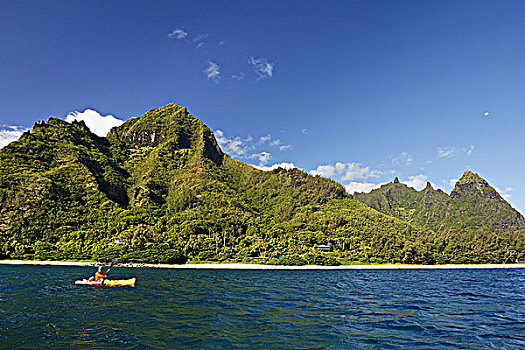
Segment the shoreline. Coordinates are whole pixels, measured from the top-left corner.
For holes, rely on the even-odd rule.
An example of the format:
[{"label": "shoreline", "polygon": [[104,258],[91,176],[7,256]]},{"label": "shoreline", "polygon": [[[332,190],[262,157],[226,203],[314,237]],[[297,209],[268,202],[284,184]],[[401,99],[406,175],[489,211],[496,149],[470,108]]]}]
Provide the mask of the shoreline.
[{"label": "shoreline", "polygon": [[[234,263],[216,264],[161,264],[139,263],[116,263],[114,267],[149,268],[180,269],[205,269],[228,270],[400,270],[419,269],[424,270],[447,269],[478,269],[525,268],[525,263],[499,264],[456,264],[434,265],[389,264],[371,265],[353,265],[331,266],[306,265],[302,266],[273,265],[251,264]],[[108,263],[86,262],[56,261],[11,260],[0,260],[0,265],[29,265],[52,266],[81,266],[91,267],[101,265],[106,266]]]}]

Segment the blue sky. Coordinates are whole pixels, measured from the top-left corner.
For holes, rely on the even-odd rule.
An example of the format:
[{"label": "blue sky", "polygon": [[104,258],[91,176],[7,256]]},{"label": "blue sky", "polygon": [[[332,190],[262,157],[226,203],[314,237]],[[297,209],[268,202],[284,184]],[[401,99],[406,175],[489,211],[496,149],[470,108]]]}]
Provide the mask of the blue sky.
[{"label": "blue sky", "polygon": [[514,207],[525,212],[525,162],[521,154],[525,147],[525,45],[525,1],[187,1],[125,2],[108,1],[0,2],[0,147],[37,121],[53,116],[64,118],[78,110],[77,119],[111,115],[123,120],[171,102],[182,104],[214,130],[224,150],[233,157],[263,168],[288,162],[310,173],[328,176],[343,183],[349,191],[370,189],[397,177],[419,189],[427,181],[449,192],[464,170],[472,170],[496,186]]}]

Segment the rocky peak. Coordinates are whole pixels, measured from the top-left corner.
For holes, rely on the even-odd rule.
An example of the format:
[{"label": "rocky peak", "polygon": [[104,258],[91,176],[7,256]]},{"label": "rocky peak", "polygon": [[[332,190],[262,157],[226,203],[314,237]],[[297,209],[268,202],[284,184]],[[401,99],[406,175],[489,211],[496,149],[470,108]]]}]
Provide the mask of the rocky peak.
[{"label": "rocky peak", "polygon": [[493,232],[500,232],[525,228],[525,218],[500,196],[494,188],[478,175],[470,171],[466,171],[458,181],[450,196],[440,189],[433,189],[432,184],[427,182],[425,189],[418,191],[399,182],[398,177],[392,182],[366,194],[353,195],[355,199],[383,213],[420,225],[427,227],[437,232],[445,228],[451,230],[467,228],[477,230],[483,230]]},{"label": "rocky peak", "polygon": [[501,197],[488,183],[487,181],[482,178],[478,175],[470,171],[466,171],[463,175],[457,182],[454,188],[451,193],[451,198],[460,197],[464,195],[472,195],[476,194],[493,199],[500,199]]},{"label": "rocky peak", "polygon": [[458,181],[457,184],[474,183],[480,183],[485,185],[488,186],[488,182],[482,178],[477,174],[474,173],[470,171],[466,171]]},{"label": "rocky peak", "polygon": [[111,129],[111,133],[116,135],[121,140],[131,144],[138,144],[144,146],[155,146],[162,142],[170,138],[176,137],[183,148],[188,148],[187,133],[191,132],[198,120],[189,120],[186,108],[172,103],[162,107],[150,110],[140,117],[130,119],[120,126]]},{"label": "rocky peak", "polygon": [[84,130],[82,131],[90,132],[89,128],[86,125],[84,121],[78,121],[74,120],[74,121],[70,123],[64,120],[54,117],[50,117],[47,121],[43,120],[35,122],[30,132],[33,134],[45,129],[49,131],[60,130],[70,132],[74,129],[78,128]]},{"label": "rocky peak", "polygon": [[119,139],[129,144],[134,144],[140,146],[148,146],[155,147],[161,144],[168,142],[176,149],[187,149],[194,148],[199,149],[202,154],[216,163],[221,163],[223,155],[212,132],[202,121],[188,113],[186,107],[172,103],[165,106],[148,111],[143,116],[130,119],[120,126],[112,129],[110,133]]}]

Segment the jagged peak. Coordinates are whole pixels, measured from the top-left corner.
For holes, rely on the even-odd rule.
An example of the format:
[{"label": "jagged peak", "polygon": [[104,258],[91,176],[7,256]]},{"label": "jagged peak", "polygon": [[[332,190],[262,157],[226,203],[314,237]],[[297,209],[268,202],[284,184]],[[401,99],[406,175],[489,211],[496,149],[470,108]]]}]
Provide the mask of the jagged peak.
[{"label": "jagged peak", "polygon": [[398,178],[399,177],[395,177],[394,181],[392,182],[395,184],[399,184],[400,182]]},{"label": "jagged peak", "polygon": [[427,182],[426,185],[425,189],[432,189],[433,190],[432,184],[429,182]]},{"label": "jagged peak", "polygon": [[169,104],[159,107],[148,110],[141,118],[142,119],[149,117],[147,116],[157,115],[155,116],[161,115],[165,117],[165,119],[172,119],[170,118],[176,115],[189,116],[195,119],[197,119],[189,114],[186,107],[179,105],[175,103],[169,103]]},{"label": "jagged peak", "polygon": [[143,114],[142,116],[130,119],[121,125],[112,129],[111,133],[129,143],[134,143],[156,145],[160,142],[167,140],[172,136],[180,136],[181,132],[187,134],[186,137],[197,132],[203,132],[207,127],[202,121],[188,113],[187,108],[174,103],[171,103],[164,106],[152,109]]},{"label": "jagged peak", "polygon": [[42,120],[36,121],[33,125],[32,130],[45,127],[48,126],[67,126],[69,123],[61,119],[54,117],[49,117],[47,121],[46,120]]},{"label": "jagged peak", "polygon": [[169,144],[179,149],[197,148],[205,156],[218,164],[222,162],[223,154],[211,130],[198,118],[188,113],[187,108],[174,103],[171,103],[164,106],[152,109],[143,114],[142,116],[130,119],[121,125],[112,129],[110,133],[119,139],[127,143],[142,146],[149,146],[156,147],[162,144]]},{"label": "jagged peak", "polygon": [[87,126],[84,121],[79,121],[75,120],[71,122],[66,121],[62,119],[55,117],[50,117],[46,120],[40,120],[35,122],[32,127],[27,133],[35,135],[43,133],[49,133],[58,132],[60,133],[79,132],[97,136],[91,132],[91,130]]},{"label": "jagged peak", "polygon": [[467,170],[457,182],[456,185],[460,184],[473,183],[482,183],[488,186],[488,182],[482,178],[477,174]]},{"label": "jagged peak", "polygon": [[470,171],[466,171],[460,179],[456,183],[454,188],[451,193],[450,197],[453,198],[462,196],[468,194],[472,194],[476,193],[481,195],[485,197],[489,197],[493,199],[497,199],[503,202],[504,200],[498,192],[494,188],[490,186],[488,182],[482,178],[477,174]]}]

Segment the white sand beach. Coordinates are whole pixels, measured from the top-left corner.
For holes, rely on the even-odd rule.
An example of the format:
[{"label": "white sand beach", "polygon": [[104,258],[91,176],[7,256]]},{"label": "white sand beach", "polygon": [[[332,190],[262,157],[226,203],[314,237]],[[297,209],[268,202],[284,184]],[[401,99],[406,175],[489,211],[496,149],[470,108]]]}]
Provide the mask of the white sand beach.
[{"label": "white sand beach", "polygon": [[[139,267],[150,268],[187,269],[210,269],[233,270],[393,270],[416,269],[483,269],[506,268],[525,268],[525,263],[511,264],[457,264],[435,265],[420,265],[398,264],[364,265],[326,266],[307,265],[305,266],[291,266],[273,265],[251,264],[232,263],[216,264],[158,264],[137,263],[133,264],[116,264],[113,266],[141,268]],[[89,266],[108,265],[107,263],[87,262],[55,261],[37,261],[15,260],[0,260],[0,265],[42,265],[65,266]]]}]

